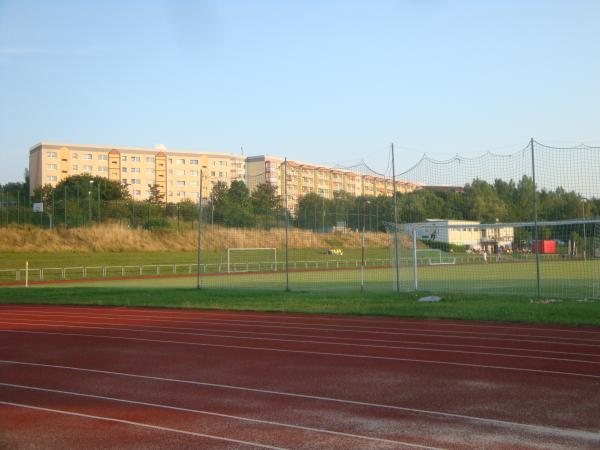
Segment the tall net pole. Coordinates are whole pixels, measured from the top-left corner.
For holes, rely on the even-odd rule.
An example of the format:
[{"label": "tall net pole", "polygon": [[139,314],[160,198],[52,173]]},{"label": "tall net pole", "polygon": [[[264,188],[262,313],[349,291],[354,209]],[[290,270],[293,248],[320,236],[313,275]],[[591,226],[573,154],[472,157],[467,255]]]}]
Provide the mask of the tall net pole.
[{"label": "tall net pole", "polygon": [[200,190],[198,199],[199,203],[198,208],[198,231],[197,254],[197,272],[196,276],[197,280],[197,289],[201,288],[200,268],[201,258],[201,248],[202,226],[202,206],[203,172],[204,171],[200,170]]},{"label": "tall net pole", "polygon": [[534,141],[531,137],[530,143],[531,147],[532,167],[533,201],[532,199],[533,207],[534,231],[534,238],[535,244],[534,248],[536,259],[536,290],[538,299],[541,295],[540,290],[540,246],[538,228],[537,203],[536,198],[536,191],[537,189],[536,184],[535,161]]},{"label": "tall net pole", "polygon": [[396,183],[395,164],[394,145],[392,142],[391,146],[392,166],[393,201],[394,217],[394,238],[395,262],[396,284],[396,291],[400,293],[400,282],[399,259],[398,226],[397,201]]},{"label": "tall net pole", "polygon": [[286,282],[286,286],[285,290],[289,292],[289,270],[288,247],[288,235],[289,221],[288,200],[287,177],[287,158],[285,158],[284,163],[284,175],[285,209],[285,266]]}]

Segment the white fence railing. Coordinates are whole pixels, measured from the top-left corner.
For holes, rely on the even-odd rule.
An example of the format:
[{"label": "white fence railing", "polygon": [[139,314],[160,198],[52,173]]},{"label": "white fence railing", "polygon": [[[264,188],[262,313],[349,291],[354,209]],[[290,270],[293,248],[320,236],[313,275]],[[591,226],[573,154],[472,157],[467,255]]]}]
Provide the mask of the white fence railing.
[{"label": "white fence railing", "polygon": [[[137,277],[142,276],[161,276],[193,274],[197,273],[197,263],[162,263],[158,264],[83,266],[28,268],[29,281],[41,281]],[[200,264],[200,273],[227,274],[274,272],[285,272],[285,262],[264,261],[252,262],[220,263],[210,263]],[[289,261],[289,269],[297,271],[308,270],[359,269],[361,265],[361,259],[329,259],[327,260],[307,260]],[[462,264],[480,264],[484,263],[482,256],[474,254],[463,254],[453,255],[447,254],[441,258],[425,256],[417,258],[417,266],[457,265]],[[535,256],[526,254],[505,254],[498,261],[493,255],[488,258],[489,264],[500,263],[535,262]],[[0,269],[0,282],[17,282],[25,280],[25,268],[20,269]],[[383,258],[366,258],[365,263],[365,268],[388,267],[394,263],[391,259]],[[578,259],[562,255],[539,255],[545,261],[572,259]],[[406,266],[413,265],[413,257],[405,256],[400,258],[400,266]]]},{"label": "white fence railing", "polygon": [[[79,266],[57,267],[28,268],[28,276],[30,281],[42,281],[86,279],[146,276],[177,275],[196,274],[198,265],[194,263],[172,263],[167,264],[114,265],[100,266]],[[285,270],[285,262],[262,261],[261,262],[213,263],[200,264],[200,273],[226,274],[230,273],[277,272]],[[306,270],[360,268],[362,260],[354,259],[340,259],[336,260],[319,260],[289,261],[289,270]],[[0,282],[24,281],[26,269],[0,269]],[[391,264],[391,259],[375,258],[365,259],[365,267],[371,267],[386,266]]]}]

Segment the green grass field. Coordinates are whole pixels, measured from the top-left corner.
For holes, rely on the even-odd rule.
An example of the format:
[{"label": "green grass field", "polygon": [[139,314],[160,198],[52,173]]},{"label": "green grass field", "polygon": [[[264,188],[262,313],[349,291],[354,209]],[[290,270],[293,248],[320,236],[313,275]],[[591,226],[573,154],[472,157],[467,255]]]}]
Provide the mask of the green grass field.
[{"label": "green grass field", "polygon": [[506,322],[537,323],[600,326],[600,303],[596,301],[561,301],[554,303],[538,303],[525,296],[510,296],[462,294],[445,294],[442,301],[437,303],[420,303],[415,300],[424,293],[363,292],[311,292],[301,291],[285,292],[269,290],[209,289],[198,290],[188,287],[113,287],[104,284],[104,287],[78,286],[48,288],[0,288],[0,304],[65,304],[183,308],[316,313],[446,319],[475,320],[490,320]]}]

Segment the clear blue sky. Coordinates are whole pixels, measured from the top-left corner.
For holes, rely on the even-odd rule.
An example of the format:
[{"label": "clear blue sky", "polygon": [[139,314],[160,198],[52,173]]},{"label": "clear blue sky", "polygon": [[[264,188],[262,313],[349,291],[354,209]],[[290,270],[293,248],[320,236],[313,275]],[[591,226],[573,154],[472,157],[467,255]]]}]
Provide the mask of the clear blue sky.
[{"label": "clear blue sky", "polygon": [[442,158],[458,152],[472,155],[490,149],[505,153],[523,147],[531,136],[543,142],[600,142],[600,32],[600,1],[459,1],[427,0],[368,1],[110,1],[54,1],[0,0],[0,183],[21,179],[29,147],[40,140],[150,147],[159,142],[171,148],[237,152],[243,144],[246,154],[272,154],[318,163],[349,163],[363,158],[379,170],[387,166],[389,142],[396,142],[399,170],[412,165],[423,151]]}]

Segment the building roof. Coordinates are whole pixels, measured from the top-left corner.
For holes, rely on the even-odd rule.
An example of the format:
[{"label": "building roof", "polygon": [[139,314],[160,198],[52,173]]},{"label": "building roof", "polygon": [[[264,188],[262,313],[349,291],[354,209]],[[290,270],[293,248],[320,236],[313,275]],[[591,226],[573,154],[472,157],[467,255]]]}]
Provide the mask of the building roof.
[{"label": "building roof", "polygon": [[212,152],[193,150],[165,149],[164,146],[158,149],[152,148],[117,146],[96,145],[86,144],[80,144],[53,142],[47,142],[43,141],[36,144],[30,148],[30,152],[34,151],[41,147],[63,147],[90,150],[91,151],[104,151],[108,152],[112,150],[116,150],[122,152],[137,152],[150,155],[154,155],[158,152],[163,151],[174,154],[192,156],[204,155],[213,156],[223,156],[241,159],[245,159],[245,157],[237,154],[222,152]]}]

